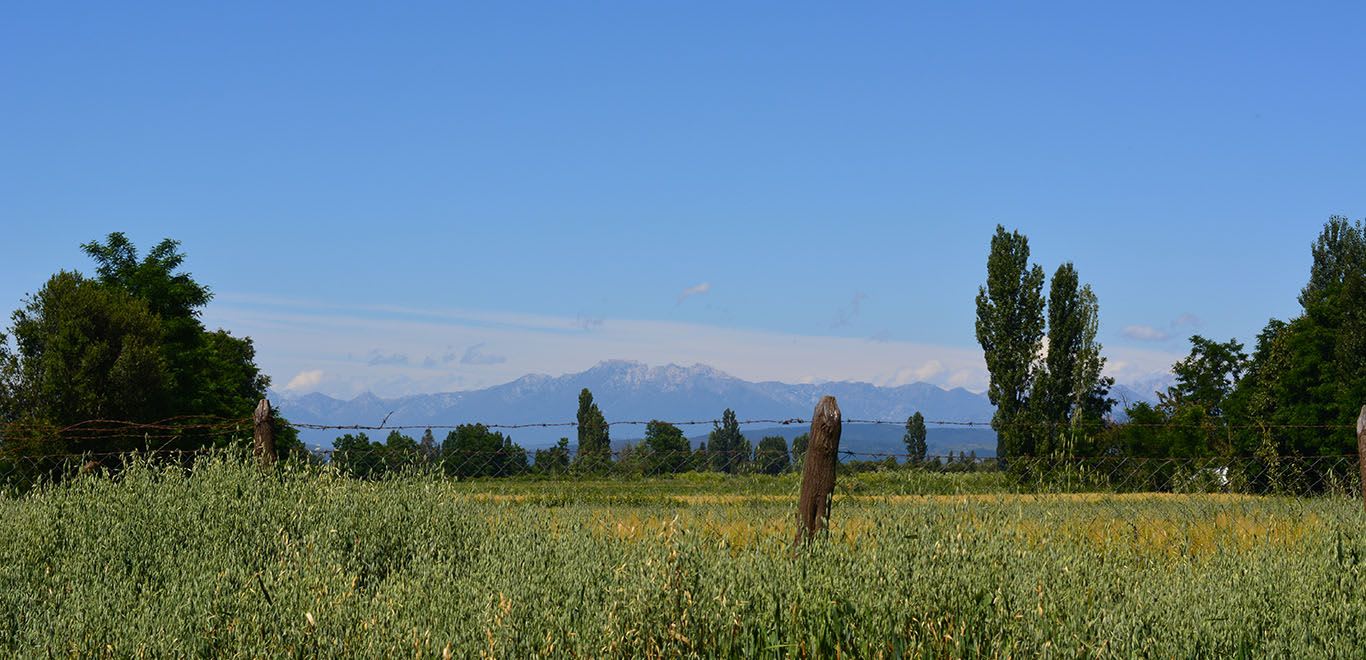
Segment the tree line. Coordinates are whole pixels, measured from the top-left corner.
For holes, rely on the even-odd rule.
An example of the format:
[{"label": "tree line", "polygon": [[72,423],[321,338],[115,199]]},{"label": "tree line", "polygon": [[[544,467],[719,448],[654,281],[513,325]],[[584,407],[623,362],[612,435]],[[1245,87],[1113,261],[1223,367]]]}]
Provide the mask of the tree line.
[{"label": "tree line", "polygon": [[[1099,299],[1071,262],[1061,264],[1047,279],[1041,266],[1031,263],[1028,237],[998,226],[989,246],[986,279],[977,294],[975,333],[987,364],[999,459],[1101,457],[1251,458],[1270,464],[1283,458],[1341,455],[1355,451],[1353,424],[1366,396],[1366,226],[1333,215],[1310,245],[1311,266],[1293,319],[1269,319],[1249,348],[1241,341],[1191,336],[1189,354],[1171,367],[1175,382],[1152,402],[1128,405],[1119,423],[1098,335]],[[225,433],[191,425],[169,434],[73,435],[61,431],[75,423],[95,419],[148,423],[171,419],[239,419],[264,396],[270,379],[257,367],[252,339],[205,327],[200,317],[213,292],[182,269],[187,259],[175,240],[165,239],[143,254],[120,232],[80,246],[96,267],[91,275],[62,269],[24,300],[0,335],[0,469],[15,471],[27,457],[222,447],[246,440],[247,433]],[[569,438],[530,454],[506,436],[476,424],[455,428],[438,444],[429,432],[418,441],[398,433],[379,443],[362,434],[337,438],[334,459],[359,475],[372,476],[397,466],[437,460],[459,474],[591,471],[626,468],[651,475],[689,471],[776,473],[793,468],[804,449],[799,436],[790,449],[782,436],[765,437],[755,446],[741,433],[733,411],[726,410],[705,441],[694,450],[681,430],[663,421],[650,422],[643,439],[613,451],[607,422],[586,389],[579,397],[577,444],[571,452]],[[908,463],[927,465],[923,416],[908,418],[905,439]],[[276,414],[276,444],[283,455],[304,455],[295,430]]]},{"label": "tree line", "polygon": [[[270,380],[255,363],[255,348],[250,338],[238,337],[223,329],[209,330],[199,318],[213,293],[182,269],[186,258],[176,241],[167,238],[142,255],[123,233],[111,233],[102,241],[90,241],[80,248],[96,264],[93,275],[63,270],[51,276],[37,292],[27,296],[0,337],[0,467],[16,470],[33,463],[23,458],[155,450],[188,450],[229,445],[238,436],[188,424],[179,432],[112,434],[92,437],[60,432],[69,425],[89,420],[139,422],[241,419],[264,397]],[[277,414],[275,425],[276,446],[287,455],[302,449],[295,430]]]},{"label": "tree line", "polygon": [[998,226],[987,258],[987,279],[978,292],[976,332],[990,375],[988,395],[996,410],[992,425],[998,435],[998,456],[1007,460],[1017,457],[1126,456],[1176,458],[1237,457],[1271,462],[1280,458],[1354,454],[1357,442],[1352,427],[1366,398],[1366,225],[1333,215],[1310,245],[1312,264],[1299,298],[1300,313],[1288,320],[1270,319],[1256,337],[1250,354],[1237,338],[1221,341],[1197,335],[1189,337],[1190,353],[1172,366],[1174,384],[1157,395],[1158,403],[1136,402],[1123,410],[1127,422],[1113,421],[1112,379],[1102,375],[1105,361],[1096,338],[1099,306],[1090,286],[1081,284],[1073,264],[1065,262],[1053,275],[1045,298],[1043,270],[1030,262],[1027,237]]},{"label": "tree line", "polygon": [[[573,449],[567,436],[551,447],[528,451],[506,435],[481,424],[466,424],[449,431],[439,445],[432,430],[427,428],[418,441],[398,430],[391,431],[384,441],[371,440],[365,433],[343,435],[335,439],[329,461],[343,473],[370,480],[406,470],[436,471],[456,478],[530,475],[601,474],[607,473],[646,476],[698,472],[775,475],[798,469],[810,438],[806,432],[794,438],[790,448],[785,436],[765,435],[756,446],[743,434],[735,412],[726,408],[706,438],[695,448],[680,427],[658,419],[647,422],[643,438],[613,451],[609,425],[588,387],[582,389],[576,418],[577,442]],[[950,455],[946,460],[927,457],[927,431],[923,415],[918,412],[907,419],[903,440],[908,450],[904,462],[891,457],[881,461],[851,461],[844,464],[853,470],[909,466],[946,471],[972,470],[981,467],[975,452]]]},{"label": "tree line", "polygon": [[464,424],[449,432],[439,446],[432,431],[427,428],[419,442],[397,430],[390,433],[384,442],[372,441],[364,433],[343,435],[335,439],[330,461],[344,473],[368,479],[411,468],[436,469],[449,476],[459,477],[615,473],[658,475],[697,471],[736,473],[778,474],[790,470],[805,451],[807,434],[795,437],[791,451],[784,436],[764,436],[756,447],[742,434],[735,412],[727,408],[706,439],[695,450],[679,426],[655,419],[646,425],[644,438],[612,451],[609,424],[588,388],[581,390],[577,418],[577,444],[571,452],[569,437],[561,438],[556,445],[529,452],[507,436],[482,424]]}]

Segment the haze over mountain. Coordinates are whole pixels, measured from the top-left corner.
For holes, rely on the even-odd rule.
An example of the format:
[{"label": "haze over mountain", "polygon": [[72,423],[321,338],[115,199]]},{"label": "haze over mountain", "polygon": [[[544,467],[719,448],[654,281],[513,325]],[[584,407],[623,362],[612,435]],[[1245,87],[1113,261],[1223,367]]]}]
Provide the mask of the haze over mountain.
[{"label": "haze over mountain", "polygon": [[[301,395],[274,393],[283,414],[292,421],[305,423],[378,425],[388,415],[387,426],[450,425],[471,422],[506,424],[574,421],[580,389],[589,388],[609,421],[664,419],[671,422],[718,419],[724,409],[732,408],[742,420],[808,418],[820,395],[836,396],[846,419],[903,420],[918,410],[929,420],[989,422],[994,410],[985,396],[961,388],[947,389],[921,382],[889,388],[854,382],[803,384],[744,381],[705,365],[652,367],[632,361],[607,361],[583,372],[560,376],[528,375],[509,383],[480,390],[416,395],[384,400],[367,392],[347,402],[317,393]],[[875,445],[888,450],[887,436],[900,440],[900,427],[846,425],[843,447],[859,452]],[[937,438],[955,440],[945,449],[995,447],[994,434],[988,429],[931,427],[930,440],[933,449]],[[546,429],[517,429],[512,435],[518,443],[529,449],[553,444],[560,437],[576,435],[572,426]],[[305,431],[305,443],[329,448],[338,431]],[[612,427],[614,442],[642,437],[643,426],[622,426]],[[745,432],[755,443],[769,425],[749,425]],[[683,427],[690,438],[706,434],[710,425]],[[785,428],[789,437],[801,431],[795,426]]]},{"label": "haze over mountain", "polygon": [[[820,395],[836,396],[846,419],[903,420],[918,410],[930,421],[989,422],[995,409],[983,394],[919,383],[888,387],[856,382],[801,384],[744,381],[705,365],[652,367],[636,361],[605,361],[586,371],[554,377],[540,374],[527,375],[505,384],[479,390],[415,395],[386,399],[367,393],[348,401],[317,393],[297,395],[286,392],[271,393],[286,417],[294,422],[336,425],[377,425],[388,416],[387,426],[457,425],[462,423],[515,424],[574,421],[579,391],[589,388],[609,421],[690,421],[718,419],[725,408],[734,409],[741,420],[807,418]],[[988,428],[930,425],[929,442],[931,454],[976,450],[981,457],[995,452],[995,434]],[[899,425],[846,425],[841,448],[859,452],[901,452]],[[518,443],[529,449],[548,446],[561,437],[575,437],[574,427],[516,429],[510,433]],[[790,438],[804,431],[804,426],[745,425],[746,435],[754,442],[764,435],[775,434]],[[1156,397],[1121,385],[1111,393],[1120,403],[1114,412],[1122,417],[1122,404]],[[619,425],[612,428],[613,444],[620,445],[643,436],[644,426]],[[303,431],[305,444],[327,448],[341,431]],[[710,430],[709,423],[682,427],[694,443]],[[371,431],[370,436],[382,440],[383,431]]]}]

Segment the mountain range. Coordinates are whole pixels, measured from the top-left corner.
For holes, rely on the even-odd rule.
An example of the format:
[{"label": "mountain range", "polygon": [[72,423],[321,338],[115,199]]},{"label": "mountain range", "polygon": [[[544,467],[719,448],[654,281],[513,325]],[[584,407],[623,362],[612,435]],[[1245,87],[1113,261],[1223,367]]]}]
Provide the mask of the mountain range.
[{"label": "mountain range", "polygon": [[[658,419],[680,421],[718,419],[725,408],[733,409],[741,420],[808,418],[821,395],[835,395],[846,419],[902,421],[919,410],[927,420],[987,423],[995,410],[985,396],[961,388],[945,389],[925,382],[889,387],[857,382],[806,384],[745,381],[705,365],[652,367],[633,361],[606,361],[582,372],[555,377],[535,374],[482,390],[413,395],[385,400],[367,392],[348,401],[317,393],[297,395],[286,392],[272,392],[284,416],[294,423],[376,426],[387,419],[386,426],[447,426],[464,423],[515,424],[574,421],[580,390],[588,388],[609,422]],[[988,456],[995,448],[995,435],[989,428],[929,426],[928,441],[932,455],[956,451],[975,451]],[[901,426],[846,424],[841,449],[864,452],[900,452]],[[529,449],[552,445],[560,437],[575,437],[574,427],[516,429],[512,434],[517,443]],[[754,444],[763,435],[778,434],[790,438],[803,431],[798,425],[776,427],[772,423],[742,426]],[[329,447],[340,431],[303,430],[301,434],[307,446]],[[611,430],[615,446],[643,436],[644,425],[617,425]],[[703,439],[711,424],[683,427],[690,437]],[[371,431],[371,439],[382,439],[383,431]],[[1128,390],[1129,399],[1143,398]]]}]

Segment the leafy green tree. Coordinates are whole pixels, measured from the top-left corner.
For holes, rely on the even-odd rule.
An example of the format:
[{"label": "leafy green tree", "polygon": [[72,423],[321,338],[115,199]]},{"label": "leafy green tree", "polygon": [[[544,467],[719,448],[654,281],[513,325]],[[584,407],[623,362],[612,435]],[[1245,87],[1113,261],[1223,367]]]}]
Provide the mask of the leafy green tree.
[{"label": "leafy green tree", "polygon": [[561,438],[555,446],[543,449],[537,449],[534,455],[534,469],[538,474],[557,475],[565,474],[569,471],[570,463],[569,438]]},{"label": "leafy green tree", "polygon": [[587,387],[580,392],[577,420],[578,447],[575,462],[581,469],[597,470],[604,469],[610,464],[611,455],[609,427],[602,412],[593,399],[593,395]]},{"label": "leafy green tree", "polygon": [[442,460],[446,474],[462,477],[497,476],[510,476],[524,473],[529,469],[527,451],[499,432],[492,431],[482,424],[464,424],[449,432],[442,445]]},{"label": "leafy green tree", "polygon": [[388,434],[383,450],[383,454],[386,467],[390,470],[410,469],[423,463],[424,459],[418,443],[411,437],[398,430],[393,430]]},{"label": "leafy green tree", "polygon": [[1244,378],[1240,380],[1226,402],[1232,416],[1242,419],[1244,430],[1237,435],[1237,447],[1241,452],[1299,455],[1335,455],[1355,452],[1355,436],[1350,430],[1334,431],[1334,427],[1352,428],[1366,396],[1366,226],[1339,216],[1331,217],[1311,247],[1312,261],[1309,280],[1300,295],[1301,313],[1290,321],[1271,320],[1260,334]]},{"label": "leafy green tree", "polygon": [[[158,347],[162,332],[161,323],[143,301],[68,271],[55,275],[12,316],[15,353],[5,358],[8,416],[30,427],[47,424],[58,428],[86,420],[106,419],[148,422],[169,417],[174,394],[171,373]],[[51,432],[26,438],[14,431],[6,436],[7,449],[28,455],[41,454],[123,451],[146,448],[138,437],[107,437],[66,440]]]},{"label": "leafy green tree", "polygon": [[809,443],[809,433],[802,433],[794,438],[792,444],[792,461],[797,466],[801,465]]},{"label": "leafy green tree", "polygon": [[1195,405],[1209,415],[1217,417],[1223,415],[1225,401],[1234,390],[1247,367],[1248,356],[1243,350],[1243,344],[1234,339],[1222,343],[1213,341],[1198,335],[1190,337],[1191,350],[1187,357],[1174,364],[1172,370],[1175,377],[1175,384],[1169,388],[1166,397],[1178,405]]},{"label": "leafy green tree", "polygon": [[992,425],[998,435],[998,457],[1033,454],[1033,447],[1028,446],[1028,436],[1015,430],[1014,424],[1025,410],[1032,381],[1032,367],[1041,351],[1044,326],[1042,289],[1044,274],[1040,266],[1028,264],[1030,252],[1027,238],[1017,231],[1008,233],[998,224],[988,256],[986,285],[980,288],[977,298],[976,338],[983,349],[989,375],[988,398],[997,408]]},{"label": "leafy green tree", "polygon": [[[997,410],[992,422],[998,436],[998,458],[1047,454],[1071,454],[1095,450],[1113,401],[1107,396],[1114,380],[1102,375],[1105,363],[1098,341],[1099,307],[1094,291],[1081,283],[1072,263],[1061,264],[1051,280],[1045,318],[1042,291],[1044,279],[1042,268],[1029,264],[1028,238],[998,226],[988,256],[987,282],[977,294],[977,338],[983,349],[990,377],[988,395]],[[1049,350],[1042,351],[1046,328]]]},{"label": "leafy green tree", "polygon": [[1236,448],[1231,444],[1233,420],[1226,413],[1227,404],[1249,362],[1241,343],[1232,338],[1226,342],[1216,342],[1196,335],[1191,337],[1191,352],[1172,367],[1177,381],[1165,392],[1159,394],[1160,403],[1154,406],[1143,401],[1128,408],[1129,422],[1113,432],[1124,452],[1134,456],[1191,458],[1232,455]]},{"label": "leafy green tree", "polygon": [[434,462],[439,458],[439,452],[432,429],[426,428],[418,445],[418,452],[424,461],[429,463]]},{"label": "leafy green tree", "polygon": [[744,471],[751,459],[751,445],[741,432],[734,410],[726,409],[723,413],[722,420],[716,424],[708,437],[708,449],[710,468],[714,471],[734,473]]},{"label": "leafy green tree", "polygon": [[1089,285],[1081,285],[1075,267],[1069,262],[1060,266],[1052,277],[1047,305],[1047,327],[1048,349],[1042,361],[1035,367],[1028,405],[1028,426],[1018,431],[1030,437],[1029,444],[1037,455],[1086,453],[1093,449],[1091,438],[1098,434],[1114,402],[1107,397],[1114,380],[1102,375],[1105,362],[1096,339],[1099,321],[1097,300]]},{"label": "leafy green tree", "polygon": [[[81,247],[96,262],[97,280],[64,271],[54,276],[13,315],[12,345],[0,349],[0,418],[28,420],[24,428],[64,426],[96,418],[143,422],[191,416],[239,419],[250,414],[270,383],[255,364],[255,351],[250,339],[234,337],[225,331],[206,331],[198,317],[211,296],[209,290],[180,269],[185,260],[175,241],[164,240],[139,260],[136,249],[122,234],[113,233],[103,242],[89,242]],[[38,452],[69,451],[107,452],[134,449],[189,449],[224,444],[237,438],[199,428],[137,441],[128,438],[106,437],[83,439],[79,446],[70,446],[55,437],[4,438],[5,450]],[[302,449],[296,431],[277,413],[275,433],[277,451],[286,456]]]},{"label": "leafy green tree", "polygon": [[371,442],[367,434],[362,432],[355,435],[346,434],[334,440],[331,464],[344,474],[361,479],[375,479],[384,475],[386,471],[382,445]]},{"label": "leafy green tree", "polygon": [[781,436],[767,436],[761,439],[755,452],[754,460],[757,471],[765,474],[776,475],[788,470],[791,466],[786,439]]},{"label": "leafy green tree", "polygon": [[903,439],[908,456],[908,462],[914,465],[919,465],[923,463],[927,454],[927,430],[922,413],[918,411],[907,419]]},{"label": "leafy green tree", "polygon": [[234,337],[224,330],[209,332],[200,321],[201,310],[212,298],[211,290],[180,270],[187,259],[176,240],[164,239],[139,259],[137,248],[120,232],[108,234],[105,242],[93,241],[82,245],[83,251],[95,261],[99,282],[108,287],[121,290],[146,303],[150,311],[161,320],[163,334],[158,346],[171,373],[173,397],[169,407],[178,415],[205,415],[236,418],[246,415],[264,395],[269,380],[254,363],[255,351],[249,339]]},{"label": "leafy green tree", "polygon": [[648,456],[646,469],[653,474],[684,472],[689,469],[691,462],[691,446],[683,431],[674,425],[658,420],[652,420],[647,424],[643,447]]}]

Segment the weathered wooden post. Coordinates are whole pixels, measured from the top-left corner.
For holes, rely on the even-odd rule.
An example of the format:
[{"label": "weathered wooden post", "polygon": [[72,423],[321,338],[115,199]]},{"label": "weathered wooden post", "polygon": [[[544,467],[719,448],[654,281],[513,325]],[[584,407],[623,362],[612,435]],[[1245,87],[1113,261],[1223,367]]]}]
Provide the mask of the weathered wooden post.
[{"label": "weathered wooden post", "polygon": [[1359,465],[1359,469],[1361,477],[1361,491],[1363,499],[1363,503],[1366,504],[1366,406],[1363,406],[1359,415],[1356,428],[1357,432]]},{"label": "weathered wooden post", "polygon": [[263,467],[270,467],[276,462],[276,453],[273,432],[273,413],[268,399],[261,399],[254,412],[254,434],[253,453]]},{"label": "weathered wooden post", "polygon": [[817,404],[813,413],[808,446],[803,459],[803,472],[798,507],[798,528],[795,544],[800,545],[805,544],[827,528],[835,482],[842,423],[841,412],[834,396],[824,396]]}]

